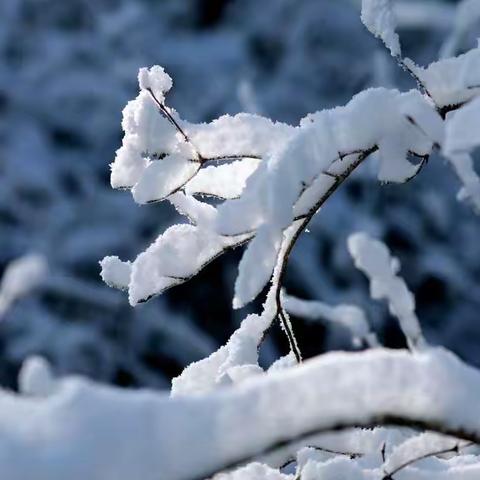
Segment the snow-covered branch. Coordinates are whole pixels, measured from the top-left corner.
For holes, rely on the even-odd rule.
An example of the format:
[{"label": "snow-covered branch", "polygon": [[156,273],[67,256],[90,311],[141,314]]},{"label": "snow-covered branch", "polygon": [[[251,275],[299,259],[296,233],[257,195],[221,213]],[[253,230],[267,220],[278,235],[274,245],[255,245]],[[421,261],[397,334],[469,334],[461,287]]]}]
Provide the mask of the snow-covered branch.
[{"label": "snow-covered branch", "polygon": [[[439,349],[413,355],[405,352],[377,350],[353,354],[333,353],[306,362],[287,371],[254,378],[238,386],[223,389],[213,394],[170,398],[165,394],[149,392],[131,392],[96,386],[79,379],[60,381],[51,395],[44,398],[23,398],[5,391],[0,394],[0,469],[9,480],[22,480],[33,477],[37,480],[64,480],[66,473],[71,480],[88,478],[93,480],[141,478],[145,480],[201,480],[219,471],[248,462],[261,455],[315,434],[363,426],[402,425],[421,428],[480,443],[480,406],[476,400],[480,394],[480,374],[449,353]],[[378,454],[379,473],[383,462]]]}]

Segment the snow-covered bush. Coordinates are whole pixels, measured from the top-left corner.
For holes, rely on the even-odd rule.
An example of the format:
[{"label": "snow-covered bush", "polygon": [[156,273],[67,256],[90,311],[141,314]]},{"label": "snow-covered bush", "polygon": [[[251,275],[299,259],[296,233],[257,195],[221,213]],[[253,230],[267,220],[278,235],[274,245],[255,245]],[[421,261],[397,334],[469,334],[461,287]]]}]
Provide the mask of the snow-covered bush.
[{"label": "snow-covered bush", "polygon": [[[170,202],[188,222],[171,226],[132,262],[113,256],[102,259],[102,277],[107,284],[126,291],[133,306],[191,279],[207,264],[230,249],[246,245],[238,270],[232,307],[240,308],[252,302],[269,286],[261,314],[248,315],[226,344],[206,358],[190,365],[173,381],[170,393],[122,391],[97,385],[80,378],[57,379],[44,359],[30,358],[20,372],[21,397],[4,391],[0,396],[0,469],[10,479],[141,479],[192,480],[207,478],[248,480],[339,479],[471,479],[479,476],[478,446],[480,442],[480,373],[444,348],[436,347],[422,332],[413,295],[399,274],[400,263],[383,243],[364,233],[352,233],[347,244],[355,266],[368,277],[372,299],[385,300],[406,338],[408,350],[383,349],[366,314],[359,306],[299,300],[282,290],[287,264],[294,246],[315,215],[361,165],[372,161],[379,182],[406,183],[421,173],[434,150],[449,160],[463,184],[460,197],[478,207],[476,185],[478,181],[470,154],[480,141],[475,127],[480,117],[480,46],[460,56],[438,61],[423,69],[403,55],[390,0],[363,0],[362,19],[368,30],[383,41],[396,62],[418,81],[418,89],[404,93],[379,87],[362,91],[344,106],[307,115],[296,127],[252,114],[226,115],[206,124],[185,122],[165,101],[173,82],[162,67],[139,70],[140,93],[124,110],[123,126],[125,137],[112,165],[112,187],[131,190],[136,203]],[[288,313],[339,324],[350,332],[355,345],[366,350],[352,353],[329,353],[304,362]],[[259,349],[277,318],[287,336],[291,351],[265,368],[259,364]]]}]

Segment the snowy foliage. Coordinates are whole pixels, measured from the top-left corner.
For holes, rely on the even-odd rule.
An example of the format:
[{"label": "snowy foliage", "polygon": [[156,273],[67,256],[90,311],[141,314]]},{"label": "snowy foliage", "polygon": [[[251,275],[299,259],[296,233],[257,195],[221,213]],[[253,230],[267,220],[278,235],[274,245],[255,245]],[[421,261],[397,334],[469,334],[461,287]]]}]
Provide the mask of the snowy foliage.
[{"label": "snowy foliage", "polygon": [[[238,270],[232,308],[240,308],[256,299],[268,288],[261,313],[247,315],[225,345],[205,358],[189,365],[172,383],[171,392],[125,391],[98,385],[79,377],[57,379],[46,360],[35,356],[24,363],[19,377],[20,393],[0,392],[0,470],[12,480],[39,479],[129,480],[133,478],[176,480],[292,480],[296,479],[391,480],[398,475],[407,480],[437,477],[447,480],[469,480],[479,476],[478,446],[480,442],[480,373],[444,348],[434,347],[423,338],[413,296],[399,273],[400,263],[383,243],[364,233],[353,233],[346,242],[356,267],[368,277],[372,299],[386,299],[390,313],[397,318],[410,350],[382,349],[365,312],[360,307],[342,303],[334,307],[318,301],[306,302],[287,295],[282,289],[291,252],[312,219],[357,168],[371,159],[378,182],[404,184],[419,175],[433,151],[441,153],[453,164],[469,198],[473,200],[472,183],[477,181],[471,163],[458,163],[458,155],[467,155],[478,145],[474,128],[462,129],[462,123],[477,119],[478,85],[470,83],[477,73],[477,48],[455,59],[447,59],[423,68],[402,57],[390,1],[363,0],[362,19],[370,31],[381,38],[394,57],[417,80],[419,88],[403,93],[392,89],[370,88],[356,95],[346,105],[309,114],[295,127],[254,114],[226,115],[205,124],[186,122],[166,101],[173,82],[163,68],[157,66],[139,71],[139,95],[123,110],[124,139],[112,165],[111,186],[130,190],[136,203],[169,202],[186,221],[170,226],[143,252],[132,261],[113,256],[102,259],[102,279],[111,286],[127,291],[132,306],[187,281],[228,249],[246,245]],[[320,318],[347,328],[361,352],[324,354],[304,362],[288,312],[316,320]],[[259,351],[277,318],[287,336],[290,352],[266,367],[259,362]],[[13,300],[38,283],[38,270],[30,267],[8,270],[3,284]],[[31,285],[24,278],[35,271]]]}]

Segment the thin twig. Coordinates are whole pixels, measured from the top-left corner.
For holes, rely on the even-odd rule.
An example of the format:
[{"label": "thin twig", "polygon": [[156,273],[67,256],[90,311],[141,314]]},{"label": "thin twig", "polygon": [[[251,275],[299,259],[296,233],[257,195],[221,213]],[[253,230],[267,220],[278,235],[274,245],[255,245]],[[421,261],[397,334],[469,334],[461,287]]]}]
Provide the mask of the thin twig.
[{"label": "thin twig", "polygon": [[383,475],[382,480],[392,480],[393,476],[400,471],[413,464],[421,460],[435,456],[450,453],[459,453],[460,448],[464,448],[472,445],[475,443],[471,442],[462,446],[458,443],[452,447],[442,449],[424,454],[409,460],[400,465],[390,472],[384,472],[384,477]]}]

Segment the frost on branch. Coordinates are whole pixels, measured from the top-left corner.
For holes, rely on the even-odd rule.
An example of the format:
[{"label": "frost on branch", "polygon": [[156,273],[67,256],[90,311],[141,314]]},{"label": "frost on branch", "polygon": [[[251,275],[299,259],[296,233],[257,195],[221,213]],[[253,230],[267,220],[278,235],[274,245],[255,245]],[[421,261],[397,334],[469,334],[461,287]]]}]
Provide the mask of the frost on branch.
[{"label": "frost on branch", "polygon": [[422,348],[425,344],[418,319],[415,313],[415,300],[402,278],[397,275],[400,268],[398,259],[391,256],[387,247],[379,241],[371,238],[366,233],[357,233],[350,236],[348,240],[348,247],[356,266],[369,278],[371,296],[375,299],[386,299],[389,306],[390,313],[397,317],[403,332],[411,348]]}]

